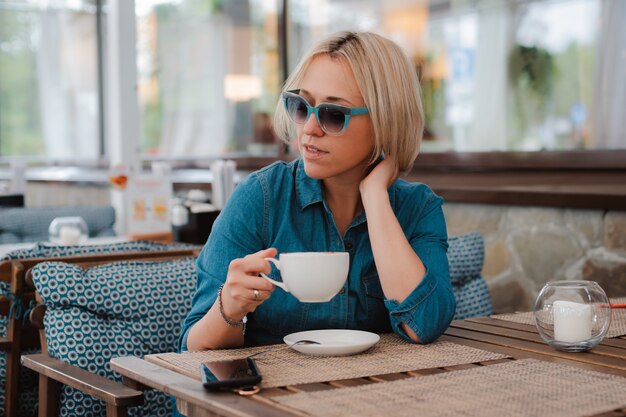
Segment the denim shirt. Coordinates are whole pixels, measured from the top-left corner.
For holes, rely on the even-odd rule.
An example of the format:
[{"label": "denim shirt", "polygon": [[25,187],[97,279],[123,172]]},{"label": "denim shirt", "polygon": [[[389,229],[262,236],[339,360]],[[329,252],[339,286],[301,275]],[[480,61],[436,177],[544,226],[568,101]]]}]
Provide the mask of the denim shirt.
[{"label": "denim shirt", "polygon": [[[349,277],[341,291],[331,301],[323,303],[302,303],[293,296],[279,288],[249,316],[244,341],[246,346],[275,343],[281,343],[284,336],[293,332],[318,329],[356,329],[379,333],[393,331],[405,339],[411,341],[400,326],[404,322],[417,334],[423,344],[433,341],[443,333],[452,319],[456,305],[449,277],[447,253],[447,233],[441,205],[443,200],[425,185],[396,180],[388,190],[392,208],[409,242],[425,266],[427,275],[403,302],[385,298],[375,265],[364,212],[360,213],[341,237],[325,198],[322,181],[307,177],[301,159],[289,163],[277,162],[248,176],[236,189],[215,222],[210,236],[197,261],[198,277],[192,308],[185,321],[181,332],[180,349],[185,351],[188,331],[214,304],[219,286],[226,280],[229,262],[272,246],[280,252],[323,251],[347,251],[350,255]],[[280,281],[279,271],[272,269],[271,277]]]}]

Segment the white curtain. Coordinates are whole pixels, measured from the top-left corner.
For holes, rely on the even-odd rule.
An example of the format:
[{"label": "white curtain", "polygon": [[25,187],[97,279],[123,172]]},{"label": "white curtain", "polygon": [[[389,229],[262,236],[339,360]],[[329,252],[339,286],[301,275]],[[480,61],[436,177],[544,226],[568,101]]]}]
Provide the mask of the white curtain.
[{"label": "white curtain", "polygon": [[96,30],[94,14],[63,12],[56,10],[42,10],[38,15],[37,57],[37,85],[39,96],[41,122],[46,156],[54,158],[98,158],[99,151],[97,83]]},{"label": "white curtain", "polygon": [[593,142],[592,147],[599,149],[607,149],[626,148],[626,86],[626,0],[603,0],[601,16],[601,35],[598,50],[594,94],[593,125]]},{"label": "white curtain", "polygon": [[473,151],[505,150],[507,138],[507,71],[508,53],[511,41],[511,3],[499,0],[483,0],[478,8],[478,30],[475,63],[474,109],[470,130],[469,145]]},{"label": "white curtain", "polygon": [[190,156],[219,155],[227,150],[229,137],[231,132],[232,106],[224,97],[224,79],[228,62],[228,57],[237,53],[236,48],[229,48],[228,30],[229,22],[222,16],[192,21],[163,22],[159,28],[159,36],[168,42],[160,42],[158,54],[159,60],[161,98],[163,105],[163,124],[160,153],[164,155],[181,155]]}]

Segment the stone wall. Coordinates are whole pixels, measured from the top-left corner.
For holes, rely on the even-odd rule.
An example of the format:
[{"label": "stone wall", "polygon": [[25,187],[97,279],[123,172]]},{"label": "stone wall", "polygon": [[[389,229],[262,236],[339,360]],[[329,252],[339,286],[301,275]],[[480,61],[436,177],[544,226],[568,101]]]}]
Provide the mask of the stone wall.
[{"label": "stone wall", "polygon": [[532,309],[536,296],[545,283],[552,280],[581,279],[597,281],[609,296],[626,296],[626,212],[510,206],[446,203],[444,207],[449,236],[476,230],[482,233],[485,240],[485,262],[483,274],[489,285],[496,312],[510,312]]}]

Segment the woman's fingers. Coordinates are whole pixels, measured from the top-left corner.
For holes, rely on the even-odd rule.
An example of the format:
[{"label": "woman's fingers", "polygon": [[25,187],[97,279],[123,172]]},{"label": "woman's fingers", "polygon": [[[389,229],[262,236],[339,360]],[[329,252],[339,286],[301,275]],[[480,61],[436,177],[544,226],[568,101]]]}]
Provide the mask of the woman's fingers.
[{"label": "woman's fingers", "polygon": [[229,266],[229,270],[234,269],[241,270],[249,274],[257,275],[260,272],[268,273],[272,270],[269,262],[265,260],[265,258],[274,257],[277,252],[275,248],[268,248],[270,249],[263,250],[253,254],[248,255],[243,258],[232,260]]},{"label": "woman's fingers", "polygon": [[[265,279],[253,276],[246,276],[243,281],[228,285],[230,295],[234,298],[253,301],[263,300],[268,299],[275,287]],[[259,292],[255,300],[254,292],[255,290]]]},{"label": "woman's fingers", "polygon": [[251,300],[259,305],[260,304],[271,296],[272,291],[253,289],[249,291],[251,295],[250,298]]},{"label": "woman's fingers", "polygon": [[246,272],[256,275],[260,272],[267,273],[271,272],[271,267],[268,260],[267,262],[264,258],[271,258],[275,256],[277,252],[275,248],[270,248],[265,250],[260,251],[254,254],[247,255],[243,260],[243,267]]},{"label": "woman's fingers", "polygon": [[228,304],[231,309],[245,313],[254,311],[262,302],[269,298],[274,288],[273,284],[263,278],[257,275],[261,272],[268,273],[272,270],[268,262],[264,258],[272,257],[276,256],[277,251],[273,248],[269,248],[239,259],[235,259],[230,263],[228,273],[223,292],[223,304]]}]

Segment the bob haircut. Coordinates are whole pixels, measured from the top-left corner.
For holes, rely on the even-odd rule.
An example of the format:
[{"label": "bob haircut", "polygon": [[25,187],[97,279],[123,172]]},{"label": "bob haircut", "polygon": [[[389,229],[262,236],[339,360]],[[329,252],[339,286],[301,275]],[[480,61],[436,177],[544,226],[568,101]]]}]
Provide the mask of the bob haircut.
[{"label": "bob haircut", "polygon": [[[283,91],[297,89],[312,61],[320,55],[328,55],[332,59],[345,60],[352,69],[357,85],[369,111],[374,133],[374,146],[371,162],[375,161],[382,155],[396,158],[400,172],[406,172],[411,168],[419,152],[424,127],[420,85],[415,69],[406,55],[397,44],[379,35],[369,32],[349,32],[345,31],[334,34],[317,44],[301,61],[285,83]],[[274,119],[274,126],[277,136],[287,143],[296,135],[294,125],[287,115],[281,98],[278,103]]]}]

